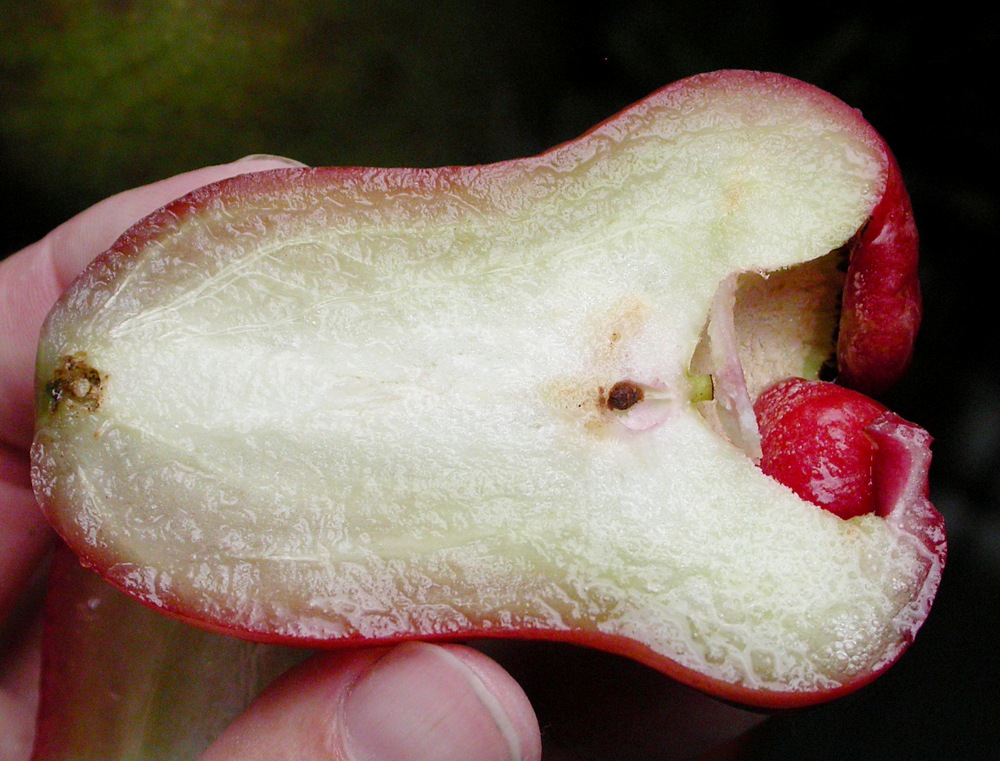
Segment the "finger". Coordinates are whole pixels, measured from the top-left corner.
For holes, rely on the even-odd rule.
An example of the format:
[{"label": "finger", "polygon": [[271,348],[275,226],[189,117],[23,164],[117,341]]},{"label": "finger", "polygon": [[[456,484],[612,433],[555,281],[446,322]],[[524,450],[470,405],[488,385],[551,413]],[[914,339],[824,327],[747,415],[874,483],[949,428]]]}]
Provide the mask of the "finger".
[{"label": "finger", "polygon": [[210,748],[200,761],[366,761],[373,758],[382,761],[537,761],[541,755],[538,723],[520,687],[494,662],[474,650],[458,645],[441,646],[416,642],[390,648],[335,652],[314,657],[271,686]]},{"label": "finger", "polygon": [[0,262],[0,420],[5,421],[0,431],[0,443],[26,449],[31,437],[31,394],[34,358],[41,324],[59,295],[95,256],[110,247],[127,228],[156,209],[198,187],[232,176],[249,172],[301,164],[285,158],[257,156],[227,164],[203,168],[118,194],[87,209],[56,228],[43,239]]}]

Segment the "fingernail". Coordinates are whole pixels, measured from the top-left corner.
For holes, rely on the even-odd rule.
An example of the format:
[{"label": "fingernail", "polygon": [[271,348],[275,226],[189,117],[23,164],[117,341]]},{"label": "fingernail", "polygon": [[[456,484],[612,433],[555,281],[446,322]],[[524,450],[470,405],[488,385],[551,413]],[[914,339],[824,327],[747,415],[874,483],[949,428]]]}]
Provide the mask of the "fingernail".
[{"label": "fingernail", "polygon": [[277,155],[267,154],[253,154],[242,157],[233,163],[252,161],[271,161],[287,165],[291,167],[307,167],[308,165],[294,159],[289,158]]},{"label": "fingernail", "polygon": [[344,706],[344,737],[348,758],[356,761],[514,761],[522,758],[518,731],[498,699],[490,693],[485,683],[471,667],[447,648],[425,643],[414,642],[398,646],[375,663],[353,686]]}]

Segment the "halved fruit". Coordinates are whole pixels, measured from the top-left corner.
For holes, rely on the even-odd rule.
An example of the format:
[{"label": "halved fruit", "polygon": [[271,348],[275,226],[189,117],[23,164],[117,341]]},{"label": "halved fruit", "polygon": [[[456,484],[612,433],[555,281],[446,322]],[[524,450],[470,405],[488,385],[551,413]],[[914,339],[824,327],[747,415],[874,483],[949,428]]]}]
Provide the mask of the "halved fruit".
[{"label": "halved fruit", "polygon": [[[838,299],[845,282],[863,297],[871,286],[864,275],[890,261],[898,281],[915,279],[916,237],[894,236],[903,248],[866,259],[875,232],[913,225],[892,155],[859,114],[825,92],[775,74],[718,71],[669,86],[582,136],[537,157],[480,167],[425,169],[293,169],[243,176],[196,191],[136,225],[67,291],[45,324],[39,352],[34,476],[36,493],[49,519],[84,561],[133,597],[182,619],[255,640],[325,646],[415,638],[520,637],[571,641],[626,654],[712,693],[763,707],[817,702],[858,687],[895,661],[926,617],[944,562],[944,533],[921,488],[889,488],[885,510],[845,520],[801,498],[758,467],[760,438],[751,403],[760,391],[786,376],[817,377],[840,337],[843,372],[883,383],[906,368],[917,323],[862,297],[845,313],[852,325],[838,329]],[[927,441],[894,459],[908,483],[925,484]],[[889,339],[852,353],[850,339],[874,322]],[[884,431],[887,450],[900,454],[908,427]]]}]

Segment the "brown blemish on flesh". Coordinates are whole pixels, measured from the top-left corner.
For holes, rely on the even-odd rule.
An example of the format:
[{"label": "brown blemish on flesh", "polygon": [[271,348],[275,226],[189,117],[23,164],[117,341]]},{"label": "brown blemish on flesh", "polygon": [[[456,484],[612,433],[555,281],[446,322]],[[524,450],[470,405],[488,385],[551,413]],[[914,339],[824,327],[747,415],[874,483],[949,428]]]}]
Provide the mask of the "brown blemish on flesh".
[{"label": "brown blemish on flesh", "polygon": [[[540,386],[541,397],[568,418],[578,423],[589,433],[598,434],[611,432],[609,412],[623,412],[640,401],[642,392],[637,385],[629,381],[622,381],[614,386],[605,385],[610,378],[621,377],[624,365],[628,364],[632,343],[649,321],[653,310],[649,301],[641,295],[632,295],[620,300],[609,308],[594,315],[584,325],[583,346],[585,362],[573,375],[553,377]],[[636,388],[638,395],[619,384],[627,384]]]},{"label": "brown blemish on flesh", "polygon": [[101,403],[103,378],[98,370],[89,364],[84,353],[64,356],[54,370],[52,378],[46,385],[45,390],[50,400],[50,410],[55,413],[63,402],[78,406],[92,412],[98,409]]},{"label": "brown blemish on flesh", "polygon": [[650,318],[651,307],[647,300],[640,296],[630,296],[617,303],[609,310],[598,315],[592,324],[595,338],[593,359],[598,366],[614,367],[619,364],[631,340],[640,332]]}]

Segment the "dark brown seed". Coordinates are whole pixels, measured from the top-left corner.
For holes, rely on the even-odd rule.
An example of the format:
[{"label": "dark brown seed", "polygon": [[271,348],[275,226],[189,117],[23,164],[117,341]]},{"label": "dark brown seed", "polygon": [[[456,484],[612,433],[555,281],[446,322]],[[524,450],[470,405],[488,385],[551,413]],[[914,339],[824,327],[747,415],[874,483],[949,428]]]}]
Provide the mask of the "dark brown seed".
[{"label": "dark brown seed", "polygon": [[608,393],[606,403],[609,409],[622,411],[626,410],[643,400],[643,391],[641,387],[629,381],[620,381],[613,386]]}]

